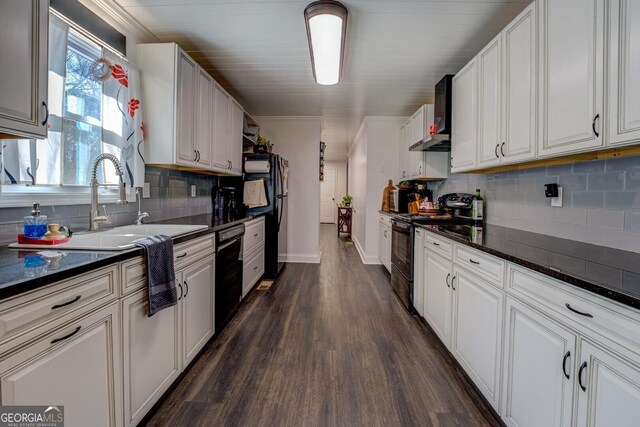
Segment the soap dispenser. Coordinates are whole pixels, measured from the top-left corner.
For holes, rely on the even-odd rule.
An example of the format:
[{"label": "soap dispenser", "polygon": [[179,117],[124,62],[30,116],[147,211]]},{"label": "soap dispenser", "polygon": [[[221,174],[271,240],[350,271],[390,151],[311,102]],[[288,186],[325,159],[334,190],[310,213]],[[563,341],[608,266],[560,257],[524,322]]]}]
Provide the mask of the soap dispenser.
[{"label": "soap dispenser", "polygon": [[39,203],[33,203],[33,208],[30,216],[24,216],[24,236],[31,238],[40,238],[46,234],[47,230],[47,215],[41,215]]}]

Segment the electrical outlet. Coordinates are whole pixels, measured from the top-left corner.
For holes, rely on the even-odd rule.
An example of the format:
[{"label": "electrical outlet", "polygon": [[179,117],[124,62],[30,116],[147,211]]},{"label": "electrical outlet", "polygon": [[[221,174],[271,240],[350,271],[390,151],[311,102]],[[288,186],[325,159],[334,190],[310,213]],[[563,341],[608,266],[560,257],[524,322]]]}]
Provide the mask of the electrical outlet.
[{"label": "electrical outlet", "polygon": [[196,185],[191,185],[191,197],[196,197],[197,193],[196,192]]},{"label": "electrical outlet", "polygon": [[150,198],[150,183],[146,182],[144,183],[143,192],[143,198]]},{"label": "electrical outlet", "polygon": [[551,206],[554,207],[562,207],[563,205],[563,189],[562,187],[558,187],[558,196],[556,197],[552,197],[551,200]]}]

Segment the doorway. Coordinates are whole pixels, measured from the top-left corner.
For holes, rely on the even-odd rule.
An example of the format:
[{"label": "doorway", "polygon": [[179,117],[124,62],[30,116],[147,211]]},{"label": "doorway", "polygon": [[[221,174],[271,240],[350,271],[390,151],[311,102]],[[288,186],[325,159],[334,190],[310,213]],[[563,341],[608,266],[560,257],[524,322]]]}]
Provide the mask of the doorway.
[{"label": "doorway", "polygon": [[327,223],[336,224],[336,204],[337,180],[337,168],[329,166],[325,166],[324,173],[324,179],[321,183],[321,196],[320,205],[321,203],[320,220],[321,223]]}]

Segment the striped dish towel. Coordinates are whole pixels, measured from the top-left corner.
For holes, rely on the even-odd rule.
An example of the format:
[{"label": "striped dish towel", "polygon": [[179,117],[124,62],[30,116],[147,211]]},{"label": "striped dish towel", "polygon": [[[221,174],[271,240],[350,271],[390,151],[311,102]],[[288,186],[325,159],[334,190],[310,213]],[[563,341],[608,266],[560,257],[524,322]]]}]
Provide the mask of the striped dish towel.
[{"label": "striped dish towel", "polygon": [[161,310],[178,304],[177,297],[174,266],[173,259],[173,241],[170,237],[163,235],[158,235],[138,239],[133,242],[136,246],[142,247],[146,256],[147,270],[149,317]]}]

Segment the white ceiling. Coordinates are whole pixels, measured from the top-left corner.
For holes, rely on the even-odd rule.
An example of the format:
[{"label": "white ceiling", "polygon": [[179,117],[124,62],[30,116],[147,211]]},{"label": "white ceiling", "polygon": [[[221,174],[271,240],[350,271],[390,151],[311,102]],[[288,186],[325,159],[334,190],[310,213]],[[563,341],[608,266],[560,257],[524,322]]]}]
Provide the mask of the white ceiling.
[{"label": "white ceiling", "polygon": [[365,115],[390,116],[409,116],[422,104],[432,102],[434,85],[445,73],[455,73],[528,4],[531,0],[399,1],[342,0],[349,12],[345,65],[341,82],[334,86],[319,86],[313,80],[303,12],[309,0],[114,0],[136,20],[162,41],[176,41],[239,100],[250,114],[256,116],[320,116],[324,118],[323,139],[327,144],[327,159],[344,159],[349,145],[353,140]]}]

